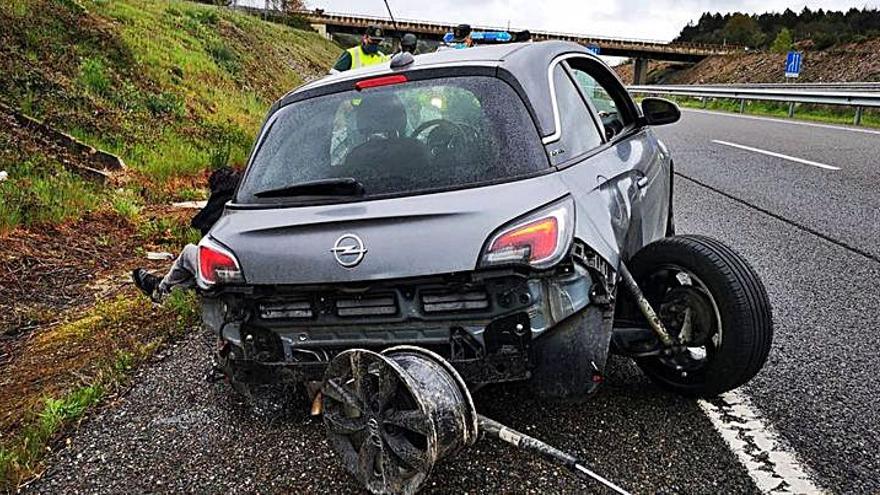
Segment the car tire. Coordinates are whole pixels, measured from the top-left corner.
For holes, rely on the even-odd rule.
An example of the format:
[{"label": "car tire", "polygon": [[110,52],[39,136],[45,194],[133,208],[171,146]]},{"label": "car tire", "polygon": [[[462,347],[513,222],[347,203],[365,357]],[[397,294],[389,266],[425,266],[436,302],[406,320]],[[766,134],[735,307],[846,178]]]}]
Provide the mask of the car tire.
[{"label": "car tire", "polygon": [[605,318],[603,310],[595,306],[591,305],[570,316],[534,340],[532,344],[532,356],[534,367],[531,378],[527,383],[529,390],[534,396],[546,400],[568,403],[580,403],[587,400],[601,382],[610,345],[611,328],[612,318]]},{"label": "car tire", "polygon": [[[631,272],[656,311],[660,311],[664,295],[670,293],[670,287],[659,287],[652,277],[664,270],[680,268],[690,275],[684,279],[693,285],[699,282],[701,288],[708,293],[713,311],[711,320],[717,322],[718,333],[705,341],[707,358],[700,369],[684,373],[670,365],[670,361],[658,356],[639,358],[635,361],[649,378],[664,388],[688,396],[714,396],[739,387],[754,377],[764,365],[771,347],[773,328],[771,305],[765,287],[752,267],[735,251],[721,242],[708,237],[687,235],[665,238],[650,244],[637,253],[628,264]],[[669,274],[664,274],[669,286],[680,283],[680,278],[670,279]]]}]

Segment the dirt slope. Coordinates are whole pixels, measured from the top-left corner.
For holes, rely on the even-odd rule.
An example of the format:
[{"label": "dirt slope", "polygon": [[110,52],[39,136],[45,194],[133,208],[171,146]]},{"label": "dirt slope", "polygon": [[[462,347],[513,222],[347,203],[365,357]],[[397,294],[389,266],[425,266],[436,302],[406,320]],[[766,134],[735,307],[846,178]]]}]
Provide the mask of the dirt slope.
[{"label": "dirt slope", "polygon": [[[651,62],[649,69],[649,83],[654,84],[766,83],[785,82],[783,71],[786,55],[766,52],[756,52],[747,54],[709,57],[689,68],[658,62]],[[804,60],[799,82],[819,82],[880,81],[880,38],[864,42],[841,45],[820,51],[804,50]],[[624,82],[628,84],[632,82],[632,65],[628,63],[617,68],[618,73]]]}]

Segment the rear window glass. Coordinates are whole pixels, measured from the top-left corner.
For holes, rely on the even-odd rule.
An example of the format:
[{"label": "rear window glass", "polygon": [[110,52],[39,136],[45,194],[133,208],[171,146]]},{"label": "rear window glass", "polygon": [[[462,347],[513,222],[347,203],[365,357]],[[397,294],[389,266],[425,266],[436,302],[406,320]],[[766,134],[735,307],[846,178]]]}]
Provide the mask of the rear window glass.
[{"label": "rear window glass", "polygon": [[512,88],[496,77],[471,76],[408,82],[391,86],[338,93],[293,103],[276,113],[240,187],[237,202],[257,203],[296,199],[296,194],[267,197],[259,193],[317,181],[352,178],[362,184],[365,196],[370,197],[467,186],[531,175],[549,167],[537,130],[522,101]]}]

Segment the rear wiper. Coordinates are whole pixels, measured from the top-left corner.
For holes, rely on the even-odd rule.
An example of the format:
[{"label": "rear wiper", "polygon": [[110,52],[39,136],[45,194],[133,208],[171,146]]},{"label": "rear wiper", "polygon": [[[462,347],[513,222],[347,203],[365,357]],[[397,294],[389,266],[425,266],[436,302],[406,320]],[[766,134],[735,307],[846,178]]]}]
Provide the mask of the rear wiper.
[{"label": "rear wiper", "polygon": [[363,184],[353,178],[332,178],[312,181],[289,185],[279,188],[267,190],[255,193],[254,196],[260,198],[272,198],[302,196],[362,196],[366,193]]}]

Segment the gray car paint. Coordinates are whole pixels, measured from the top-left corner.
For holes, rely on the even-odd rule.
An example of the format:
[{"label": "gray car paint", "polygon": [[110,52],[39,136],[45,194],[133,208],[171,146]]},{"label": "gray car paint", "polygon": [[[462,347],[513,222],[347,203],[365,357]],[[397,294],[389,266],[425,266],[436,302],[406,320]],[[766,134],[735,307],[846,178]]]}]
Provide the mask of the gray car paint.
[{"label": "gray car paint", "polygon": [[[664,235],[669,208],[670,158],[649,128],[628,132],[593,155],[558,172],[530,179],[455,191],[345,204],[283,208],[229,209],[209,234],[236,254],[248,284],[304,284],[357,282],[450,273],[475,270],[483,244],[496,229],[524,214],[570,193],[576,200],[576,236],[616,268],[621,259],[632,255],[642,246]],[[457,58],[448,52],[434,58],[449,64],[494,64],[509,71],[523,85],[544,136],[552,135],[555,129],[548,70],[551,61],[563,54],[572,53],[598,60],[578,45],[558,41],[460,51]],[[362,237],[368,251],[362,263],[352,269],[339,266],[330,250],[339,237],[350,232]],[[324,84],[390,73],[388,67],[357,71],[327,78]],[[272,111],[297,98],[296,91],[283,98]],[[313,89],[323,83],[314,83],[305,89]],[[431,66],[441,63],[428,57]]]},{"label": "gray car paint", "polygon": [[[229,211],[211,231],[211,236],[234,251],[241,265],[246,281],[251,284],[304,284],[349,282],[433,275],[474,270],[484,243],[499,226],[532,210],[536,207],[556,200],[569,192],[556,173],[535,178],[491,186],[440,193],[336,205]],[[351,268],[340,266],[330,249],[343,234],[355,234],[363,240],[367,252],[360,264]]]}]

